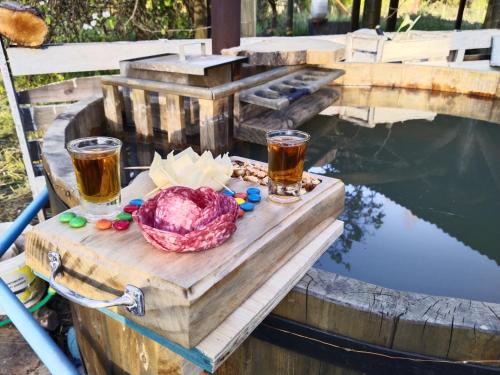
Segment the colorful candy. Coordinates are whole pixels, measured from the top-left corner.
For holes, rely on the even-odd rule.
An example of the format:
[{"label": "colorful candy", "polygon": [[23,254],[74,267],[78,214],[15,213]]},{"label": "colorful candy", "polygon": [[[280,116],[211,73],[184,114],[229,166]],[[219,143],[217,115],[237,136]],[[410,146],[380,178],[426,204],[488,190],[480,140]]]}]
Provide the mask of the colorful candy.
[{"label": "colorful candy", "polygon": [[240,198],[244,200],[248,199],[247,198],[247,194],[245,193],[237,193],[233,196],[236,198]]},{"label": "colorful candy", "polygon": [[245,202],[245,200],[241,198],[237,197],[236,199],[235,197],[236,202],[240,205],[244,204]]},{"label": "colorful candy", "polygon": [[238,218],[240,218],[244,216],[245,213],[246,212],[241,209],[239,209],[238,212]]},{"label": "colorful candy", "polygon": [[235,194],[235,193],[229,190],[225,189],[224,188],[223,194],[227,195],[228,196],[234,196]]},{"label": "colorful candy", "polygon": [[101,219],[97,221],[96,221],[95,225],[97,229],[102,230],[106,230],[111,228],[112,226],[112,221],[105,219]]},{"label": "colorful candy", "polygon": [[141,206],[144,202],[144,200],[142,199],[134,199],[130,201],[129,202],[130,205]]},{"label": "colorful candy", "polygon": [[240,208],[246,212],[251,211],[254,209],[254,205],[253,204],[248,202],[244,202],[243,204],[240,204]]},{"label": "colorful candy", "polygon": [[255,203],[256,203],[260,202],[261,198],[261,196],[257,194],[252,194],[248,195],[248,199],[247,197],[248,202]]},{"label": "colorful candy", "polygon": [[63,212],[59,217],[59,221],[62,223],[69,223],[76,215],[75,213],[71,212]]},{"label": "colorful candy", "polygon": [[81,216],[74,216],[69,222],[70,227],[75,228],[79,228],[83,227],[87,224],[87,220],[83,217]]},{"label": "colorful candy", "polygon": [[260,189],[256,187],[249,187],[247,190],[247,194],[250,195],[254,194],[259,195],[260,195]]},{"label": "colorful candy", "polygon": [[132,219],[132,214],[125,212],[120,212],[116,217],[117,220],[122,220],[131,221]]},{"label": "colorful candy", "polygon": [[123,211],[130,214],[138,210],[139,208],[139,206],[137,205],[127,204],[123,209]]},{"label": "colorful candy", "polygon": [[112,225],[115,230],[122,231],[128,229],[129,225],[130,225],[130,221],[126,220],[115,220]]}]

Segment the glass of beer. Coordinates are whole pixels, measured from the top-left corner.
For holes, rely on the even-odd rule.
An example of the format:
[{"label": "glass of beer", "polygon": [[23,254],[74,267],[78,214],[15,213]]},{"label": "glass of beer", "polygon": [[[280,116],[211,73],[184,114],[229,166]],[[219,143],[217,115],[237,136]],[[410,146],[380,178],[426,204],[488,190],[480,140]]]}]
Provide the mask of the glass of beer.
[{"label": "glass of beer", "polygon": [[296,130],[289,130],[284,129],[268,131],[266,135],[268,152],[269,199],[275,202],[282,203],[290,203],[300,200],[300,192],[302,185],[302,177],[304,165],[305,154],[310,137],[307,133]]},{"label": "glass of beer", "polygon": [[93,221],[103,218],[113,219],[120,210],[120,152],[122,143],[119,139],[108,137],[103,137],[97,136],[77,139],[72,141],[67,144],[67,149],[71,156],[77,181],[77,185],[80,196],[80,204],[83,211],[82,213],[88,220]]}]

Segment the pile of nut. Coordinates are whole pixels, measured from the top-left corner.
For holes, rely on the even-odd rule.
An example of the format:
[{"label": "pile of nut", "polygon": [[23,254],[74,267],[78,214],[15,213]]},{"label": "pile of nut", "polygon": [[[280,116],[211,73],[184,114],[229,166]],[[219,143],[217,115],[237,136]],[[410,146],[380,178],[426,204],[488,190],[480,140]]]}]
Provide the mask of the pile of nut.
[{"label": "pile of nut", "polygon": [[[246,181],[264,186],[268,185],[269,178],[267,174],[267,165],[263,164],[254,164],[237,160],[232,160],[233,168],[233,172],[232,177],[236,178],[240,178]],[[315,187],[321,183],[321,180],[316,178],[312,176],[308,173],[304,171],[302,178],[302,189],[301,193],[311,192]]]}]

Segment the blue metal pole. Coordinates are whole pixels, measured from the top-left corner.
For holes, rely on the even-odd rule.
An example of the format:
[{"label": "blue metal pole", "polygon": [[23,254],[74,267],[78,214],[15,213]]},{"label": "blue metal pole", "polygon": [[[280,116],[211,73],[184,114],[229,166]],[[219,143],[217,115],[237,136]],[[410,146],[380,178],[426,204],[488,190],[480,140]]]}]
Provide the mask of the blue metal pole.
[{"label": "blue metal pole", "polygon": [[6,233],[4,233],[0,239],[0,257],[2,256],[17,238],[31,221],[37,214],[39,210],[45,206],[48,201],[48,192],[45,187],[44,190],[37,195],[34,199],[22,213],[17,218],[11,225],[8,229]]},{"label": "blue metal pole", "polygon": [[52,374],[63,375],[76,375],[79,373],[74,366],[43,328],[39,324],[11,291],[4,281],[0,279],[0,304],[6,313],[34,351]]}]

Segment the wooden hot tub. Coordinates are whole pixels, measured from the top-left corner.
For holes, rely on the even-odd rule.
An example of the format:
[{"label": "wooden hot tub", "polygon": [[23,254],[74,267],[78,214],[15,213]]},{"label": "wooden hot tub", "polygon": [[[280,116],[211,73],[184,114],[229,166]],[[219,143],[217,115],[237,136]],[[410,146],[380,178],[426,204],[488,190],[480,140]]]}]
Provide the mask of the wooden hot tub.
[{"label": "wooden hot tub", "polygon": [[[406,351],[419,358],[426,356],[452,360],[498,360],[500,356],[500,304],[427,295],[393,290],[317,269],[313,267],[255,333],[245,341],[217,372],[223,374],[243,374],[286,373],[291,367],[295,373],[329,373],[339,366],[346,366],[332,352],[353,355],[338,347],[351,347],[394,357]],[[369,91],[359,90],[356,86],[380,87],[378,97],[369,99],[384,103],[391,101],[392,88],[420,89],[397,98],[402,107],[439,112],[500,122],[500,73],[403,64],[334,64],[334,68],[344,69],[347,73],[340,81],[340,105],[363,106],[368,102]],[[42,149],[44,166],[52,192],[53,207],[60,209],[77,205],[76,183],[69,156],[65,150],[65,142],[80,137],[101,134],[105,123],[102,95],[95,89],[92,96],[74,103],[58,116],[46,131]],[[131,341],[141,342],[142,348],[141,358],[132,360],[118,353],[127,353],[127,348],[105,350],[90,339],[98,336],[103,343],[112,338],[101,331],[104,326],[111,332],[118,328],[117,323],[104,316],[100,317],[101,328],[91,323],[95,313],[73,305],[75,323],[85,334],[80,335],[79,342],[89,372],[118,367],[125,371],[160,369],[179,360],[172,352],[129,328],[124,327]],[[362,362],[371,365],[374,356],[358,353],[359,362],[350,357],[350,372],[367,371]],[[455,372],[456,365],[435,363],[434,370]],[[439,92],[472,95],[473,99],[458,94],[453,101]],[[401,366],[424,366],[423,362],[405,363]],[[108,364],[110,355],[118,363]],[[472,364],[461,371],[476,369]],[[287,327],[284,319],[292,321]],[[317,348],[310,349],[308,343]]]}]

